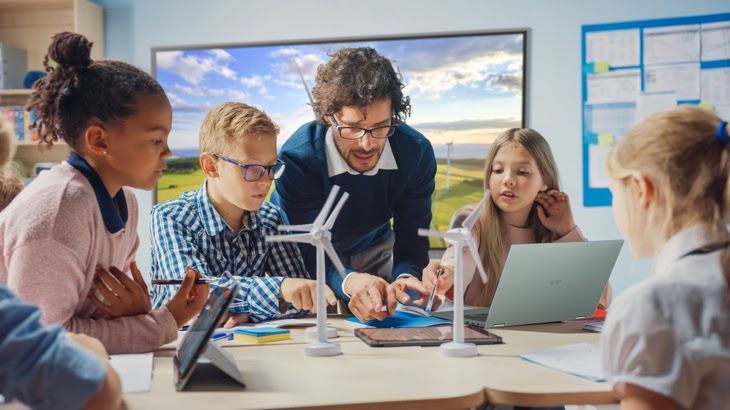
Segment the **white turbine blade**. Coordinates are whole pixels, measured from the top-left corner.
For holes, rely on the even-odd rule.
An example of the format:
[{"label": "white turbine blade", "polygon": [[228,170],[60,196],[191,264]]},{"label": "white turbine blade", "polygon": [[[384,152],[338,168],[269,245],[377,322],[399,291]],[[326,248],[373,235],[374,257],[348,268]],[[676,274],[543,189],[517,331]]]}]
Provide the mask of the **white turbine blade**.
[{"label": "white turbine blade", "polygon": [[323,247],[329,258],[341,275],[344,276],[345,274],[345,268],[333,246],[329,240],[322,240],[321,242]]},{"label": "white turbine blade", "polygon": [[296,231],[301,232],[308,232],[312,229],[313,225],[311,224],[303,224],[301,225],[279,225],[278,227],[278,231],[281,232],[287,231],[292,232]]},{"label": "white turbine blade", "polygon": [[312,243],[312,238],[311,234],[307,233],[297,233],[299,234],[275,235],[270,235],[264,237],[267,242],[293,242]]},{"label": "white turbine blade", "polygon": [[446,239],[446,234],[442,232],[434,230],[424,229],[418,229],[418,235],[421,236],[426,236],[424,237],[432,236]]},{"label": "white turbine blade", "polygon": [[328,218],[325,224],[326,229],[330,230],[334,224],[338,215],[349,197],[349,195],[347,192],[343,192],[342,196],[341,196],[339,201]]},{"label": "white turbine blade", "polygon": [[476,221],[480,212],[482,208],[490,197],[489,190],[486,190],[481,201],[469,215],[465,220],[461,226],[466,229],[470,231]]},{"label": "white turbine blade", "polygon": [[482,282],[486,284],[487,280],[487,276],[480,257],[478,249],[474,240],[471,236],[465,240],[466,243],[472,255],[473,260],[474,260],[481,277]]},{"label": "white turbine blade", "polygon": [[334,185],[331,190],[320,212],[313,223],[313,228],[318,229],[321,227],[327,217],[337,195],[339,191],[339,186]]}]

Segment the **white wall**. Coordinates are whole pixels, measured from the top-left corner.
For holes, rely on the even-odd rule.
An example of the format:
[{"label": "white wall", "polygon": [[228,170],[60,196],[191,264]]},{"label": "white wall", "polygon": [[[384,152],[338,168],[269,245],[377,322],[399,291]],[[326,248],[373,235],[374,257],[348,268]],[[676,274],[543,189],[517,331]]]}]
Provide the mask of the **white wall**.
[{"label": "white wall", "polygon": [[[540,131],[549,140],[559,166],[563,187],[571,197],[576,221],[589,239],[611,239],[619,237],[610,208],[582,208],[581,106],[580,81],[580,26],[590,24],[721,13],[730,12],[730,0],[623,0],[601,1],[575,0],[512,0],[494,1],[392,0],[346,1],[324,0],[291,1],[177,0],[96,0],[106,7],[106,50],[108,58],[123,59],[149,71],[151,46],[198,45],[363,36],[529,28],[527,87],[527,125]],[[625,245],[611,278],[615,290],[620,291],[649,273],[649,262],[634,260]],[[141,245],[138,261],[144,272],[149,272],[149,211],[152,204],[152,193],[139,192]]]}]

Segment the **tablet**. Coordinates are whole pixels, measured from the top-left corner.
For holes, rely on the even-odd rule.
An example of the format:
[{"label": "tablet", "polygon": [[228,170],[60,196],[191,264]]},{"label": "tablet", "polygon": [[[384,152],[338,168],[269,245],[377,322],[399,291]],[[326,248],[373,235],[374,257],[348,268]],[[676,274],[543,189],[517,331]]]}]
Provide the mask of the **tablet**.
[{"label": "tablet", "polygon": [[236,283],[232,288],[220,287],[213,289],[210,293],[208,301],[197,318],[186,332],[178,348],[174,357],[174,361],[176,385],[177,390],[182,390],[193,372],[200,356],[206,348],[209,339],[217,325],[219,323],[238,291],[239,286]]},{"label": "tablet", "polygon": [[[432,326],[434,327],[411,328],[361,328],[355,329],[355,335],[361,339],[367,344],[373,347],[423,346],[436,346],[452,340],[452,326]],[[480,344],[497,344],[502,343],[501,337],[491,333],[485,329],[466,326],[464,329],[465,337],[465,342]]]}]

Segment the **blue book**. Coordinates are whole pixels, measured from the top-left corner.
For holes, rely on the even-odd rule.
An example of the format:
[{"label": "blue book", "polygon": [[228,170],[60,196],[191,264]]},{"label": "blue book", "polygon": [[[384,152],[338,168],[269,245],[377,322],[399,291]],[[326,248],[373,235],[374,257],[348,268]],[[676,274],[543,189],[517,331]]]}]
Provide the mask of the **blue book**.
[{"label": "blue book", "polygon": [[451,325],[451,321],[435,317],[428,317],[400,310],[396,310],[394,317],[386,317],[384,321],[373,320],[362,322],[355,317],[351,317],[344,320],[356,325],[378,328],[413,328],[434,326],[441,325]]},{"label": "blue book", "polygon": [[234,334],[238,334],[255,337],[262,337],[275,335],[286,334],[291,332],[287,329],[276,328],[268,327],[251,327],[249,328],[238,328],[234,330]]}]

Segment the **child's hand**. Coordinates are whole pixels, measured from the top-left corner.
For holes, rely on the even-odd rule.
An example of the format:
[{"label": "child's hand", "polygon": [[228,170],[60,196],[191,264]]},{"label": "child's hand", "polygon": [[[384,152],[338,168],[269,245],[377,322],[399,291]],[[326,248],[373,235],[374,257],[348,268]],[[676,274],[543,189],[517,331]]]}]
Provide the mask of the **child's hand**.
[{"label": "child's hand", "polygon": [[[135,262],[131,263],[131,269],[133,280],[114,266],[109,267],[109,273],[101,267],[97,267],[94,286],[89,294],[90,301],[102,314],[112,318],[148,313],[151,309],[151,302],[147,286]],[[104,302],[96,296],[94,289],[104,297]]]},{"label": "child's hand", "polygon": [[[429,291],[436,285],[436,294],[443,297],[454,285],[453,267],[441,265],[439,263],[433,262],[428,265],[423,271],[422,276],[422,281]],[[439,268],[443,269],[443,273],[437,278],[437,271]]]},{"label": "child's hand", "polygon": [[249,315],[245,313],[226,313],[221,320],[218,325],[224,327],[224,329],[230,329],[239,325],[239,324],[246,323],[250,321]]},{"label": "child's hand", "polygon": [[[316,313],[317,311],[316,286],[316,280],[293,278],[286,278],[281,282],[280,291],[281,298],[286,302],[291,304],[297,309],[307,310]],[[328,305],[335,305],[337,300],[334,293],[329,287],[325,285],[325,300]]]},{"label": "child's hand", "polygon": [[166,306],[176,320],[178,328],[186,324],[199,313],[207,301],[209,296],[210,284],[203,284],[195,285],[195,280],[201,276],[192,267],[188,267],[183,281],[174,297]]},{"label": "child's hand", "polygon": [[562,192],[555,190],[550,190],[546,192],[539,192],[535,200],[538,204],[537,210],[537,214],[541,222],[544,226],[555,234],[557,238],[563,237],[576,227],[574,222],[570,205],[568,195]]}]

